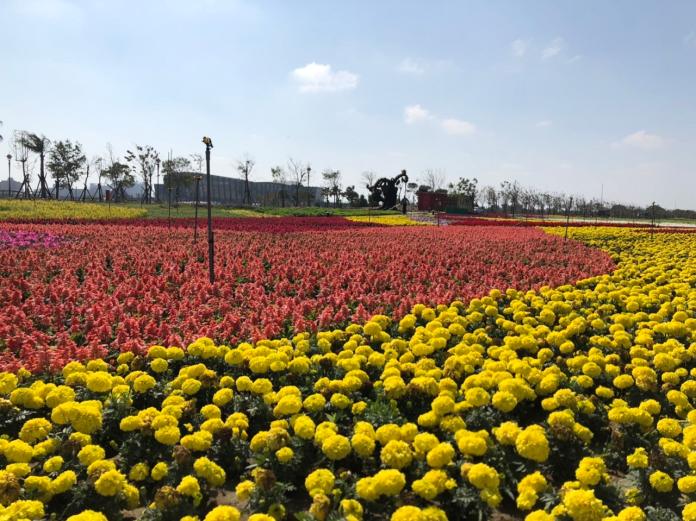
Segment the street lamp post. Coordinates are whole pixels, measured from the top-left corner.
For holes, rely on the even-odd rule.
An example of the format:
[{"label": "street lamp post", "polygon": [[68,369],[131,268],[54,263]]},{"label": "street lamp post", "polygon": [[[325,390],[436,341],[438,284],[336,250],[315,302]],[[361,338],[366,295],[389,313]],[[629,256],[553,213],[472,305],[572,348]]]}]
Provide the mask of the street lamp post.
[{"label": "street lamp post", "polygon": [[[157,178],[157,182],[156,186],[159,187],[160,181],[160,162],[161,162],[159,157],[156,158]],[[156,190],[156,202],[159,203],[159,191],[157,187]]]},{"label": "street lamp post", "polygon": [[199,184],[202,178],[202,175],[194,175],[195,184],[195,208],[194,213],[195,211],[194,224],[194,242],[198,241],[197,240],[197,228],[198,216],[199,194]]},{"label": "street lamp post", "polygon": [[6,157],[7,157],[8,163],[8,199],[11,198],[12,193],[11,182],[11,163],[12,155],[8,153]]},{"label": "street lamp post", "polygon": [[307,207],[311,206],[310,201],[311,203],[311,193],[310,182],[311,166],[308,165],[306,170],[307,174],[307,189],[308,193],[307,200]]},{"label": "street lamp post", "polygon": [[209,280],[212,285],[215,281],[214,264],[214,238],[212,228],[211,192],[210,158],[210,150],[213,146],[212,141],[210,137],[204,136],[202,141],[206,146],[205,154],[206,160],[207,192],[207,213],[209,262]]}]

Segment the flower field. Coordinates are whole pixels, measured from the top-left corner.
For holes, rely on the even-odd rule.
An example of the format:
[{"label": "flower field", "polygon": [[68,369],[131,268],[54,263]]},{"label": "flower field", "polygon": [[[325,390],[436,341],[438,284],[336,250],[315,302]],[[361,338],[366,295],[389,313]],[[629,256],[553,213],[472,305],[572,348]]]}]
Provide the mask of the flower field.
[{"label": "flower field", "polygon": [[492,287],[535,287],[565,283],[609,270],[614,264],[606,254],[577,242],[566,243],[537,229],[404,227],[371,227],[338,218],[324,218],[282,218],[228,219],[229,226],[216,231],[218,282],[213,289],[208,283],[206,246],[202,229],[198,244],[193,243],[188,220],[169,231],[157,220],[153,226],[136,225],[0,225],[0,230],[25,229],[35,233],[53,233],[65,238],[59,248],[0,249],[0,369],[58,369],[70,360],[105,356],[116,349],[139,352],[150,344],[185,345],[204,335],[218,342],[235,342],[273,337],[366,321],[372,314],[389,313],[400,319],[418,302],[429,305],[483,295]]},{"label": "flower field", "polygon": [[3,367],[11,372],[0,373],[0,519],[143,520],[345,520],[436,521],[464,519],[591,521],[696,520],[696,235],[648,232],[622,228],[573,227],[566,243],[559,228],[485,226],[359,227],[278,232],[278,217],[266,233],[229,228],[216,235],[220,281],[213,289],[206,282],[204,243],[191,244],[191,229],[118,225],[0,226],[6,232],[53,233],[63,241],[56,248],[34,245],[0,248],[0,287]]},{"label": "flower field", "polygon": [[19,199],[17,200],[6,200],[0,201],[0,221],[42,221],[49,220],[54,221],[85,220],[89,221],[107,219],[130,219],[145,216],[146,210],[114,205],[79,202],[43,200],[33,200]]}]

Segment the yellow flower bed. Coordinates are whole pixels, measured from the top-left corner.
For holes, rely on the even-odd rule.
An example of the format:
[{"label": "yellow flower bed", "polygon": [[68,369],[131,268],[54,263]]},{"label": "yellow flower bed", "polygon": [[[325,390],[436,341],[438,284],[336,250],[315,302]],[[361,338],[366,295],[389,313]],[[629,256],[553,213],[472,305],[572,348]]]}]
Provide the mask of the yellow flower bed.
[{"label": "yellow flower bed", "polygon": [[109,205],[105,203],[93,203],[66,201],[44,200],[0,200],[0,221],[11,220],[71,220],[75,219],[86,220],[117,219],[122,219],[144,217],[147,212],[143,209],[120,206],[115,204]]},{"label": "yellow flower bed", "polygon": [[[252,217],[273,217],[275,216],[248,209],[239,208],[237,209],[222,209],[221,212],[224,216],[245,218]],[[205,211],[205,208],[201,209]]]},{"label": "yellow flower bed", "polygon": [[346,217],[346,219],[357,222],[371,223],[389,226],[422,226],[430,223],[415,221],[404,215],[373,215],[371,216],[352,216]]},{"label": "yellow flower bed", "polygon": [[628,229],[570,229],[571,236],[604,247],[619,262],[615,272],[561,287],[536,291],[494,290],[482,298],[432,307],[418,305],[398,322],[380,314],[364,324],[309,335],[228,346],[203,338],[184,348],[153,346],[144,357],[124,352],[112,361],[69,362],[58,375],[0,374],[0,519],[38,519],[52,515],[74,521],[112,518],[115,512],[143,507],[139,519],[236,520],[247,514],[251,521],[288,519],[347,520],[435,521],[492,518],[496,509],[528,521],[632,521],[696,517],[696,234],[640,234]]}]

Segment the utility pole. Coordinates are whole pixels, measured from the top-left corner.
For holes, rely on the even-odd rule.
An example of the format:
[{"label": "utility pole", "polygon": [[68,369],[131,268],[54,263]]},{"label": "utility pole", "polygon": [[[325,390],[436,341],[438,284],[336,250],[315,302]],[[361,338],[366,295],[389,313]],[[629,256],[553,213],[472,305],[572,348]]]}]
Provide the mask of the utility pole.
[{"label": "utility pole", "polygon": [[155,193],[156,198],[156,202],[159,203],[159,192],[157,187],[159,187],[160,181],[160,161],[159,155],[156,159],[157,176],[156,195]]},{"label": "utility pole", "polygon": [[197,242],[197,230],[198,216],[199,194],[199,184],[202,178],[201,174],[194,175],[195,185],[195,205],[194,228],[194,242]]},{"label": "utility pole", "polygon": [[214,264],[214,238],[212,228],[211,190],[210,159],[210,150],[214,146],[210,137],[204,136],[202,140],[206,147],[205,151],[207,186],[207,219],[209,267],[209,280],[212,285],[215,281]]},{"label": "utility pole", "polygon": [[311,167],[309,164],[307,167],[307,207],[311,206],[310,201],[311,197],[310,178],[311,171]]},{"label": "utility pole", "polygon": [[12,155],[8,153],[6,157],[8,161],[8,199],[11,198],[12,193],[11,182],[11,163]]},{"label": "utility pole", "polygon": [[573,202],[573,198],[571,196],[568,205],[566,209],[566,222],[564,240],[567,241],[568,235],[569,220],[570,214],[570,210],[572,206]]}]

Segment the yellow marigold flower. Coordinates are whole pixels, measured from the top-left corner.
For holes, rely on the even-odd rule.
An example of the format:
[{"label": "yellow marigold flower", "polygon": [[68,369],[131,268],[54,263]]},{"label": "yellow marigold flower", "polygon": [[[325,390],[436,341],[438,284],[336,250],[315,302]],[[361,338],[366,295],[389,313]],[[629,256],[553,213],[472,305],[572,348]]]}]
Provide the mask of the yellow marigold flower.
[{"label": "yellow marigold flower", "polygon": [[34,418],[26,421],[20,430],[19,437],[22,441],[29,443],[34,443],[47,437],[52,430],[52,426],[51,422],[43,418]]},{"label": "yellow marigold flower", "polygon": [[239,521],[240,517],[240,512],[234,507],[226,505],[222,505],[214,508],[205,516],[204,521]]},{"label": "yellow marigold flower", "polygon": [[154,436],[157,441],[165,445],[175,445],[179,441],[180,437],[180,431],[178,427],[172,426],[168,426],[158,429],[154,432]]},{"label": "yellow marigold flower", "polygon": [[652,488],[658,492],[666,493],[671,491],[674,485],[674,481],[669,475],[664,472],[660,471],[654,471],[649,477],[649,482]]},{"label": "yellow marigold flower", "polygon": [[107,517],[103,514],[92,510],[86,510],[78,514],[73,515],[67,518],[67,521],[109,521]]},{"label": "yellow marigold flower", "polygon": [[275,453],[276,457],[280,463],[286,464],[292,460],[294,456],[294,451],[289,447],[285,447],[278,449]]},{"label": "yellow marigold flower", "polygon": [[329,494],[334,486],[335,478],[332,472],[326,469],[317,469],[308,475],[305,480],[305,487],[311,497],[313,497],[317,494]]},{"label": "yellow marigold flower", "polygon": [[159,462],[154,465],[150,473],[151,478],[155,481],[160,481],[166,477],[169,471],[168,466],[165,462]]},{"label": "yellow marigold flower", "polygon": [[200,485],[198,481],[195,477],[189,475],[183,477],[176,489],[180,494],[191,497],[195,497],[200,495]]},{"label": "yellow marigold flower", "polygon": [[142,374],[135,379],[133,383],[133,388],[136,392],[140,393],[144,393],[153,388],[156,384],[156,380],[151,376],[146,374]]},{"label": "yellow marigold flower", "polygon": [[33,449],[29,444],[21,440],[17,439],[6,444],[3,450],[5,457],[9,463],[28,463],[33,458]]},{"label": "yellow marigold flower", "polygon": [[497,471],[493,468],[483,463],[477,463],[468,468],[467,479],[472,485],[481,490],[484,489],[497,489],[500,481]]},{"label": "yellow marigold flower", "polygon": [[240,501],[247,501],[250,497],[251,494],[255,488],[255,483],[250,480],[244,480],[237,485],[235,489],[235,493],[237,497]]},{"label": "yellow marigold flower", "polygon": [[617,521],[646,521],[647,517],[641,508],[636,506],[630,506],[621,510],[617,515]]},{"label": "yellow marigold flower", "polygon": [[595,497],[593,490],[571,490],[565,493],[562,503],[571,518],[575,521],[601,521],[604,517],[605,511],[605,507],[601,500]]},{"label": "yellow marigold flower", "polygon": [[433,468],[441,468],[449,465],[454,457],[455,453],[454,449],[451,444],[447,442],[443,442],[434,447],[427,453],[426,460],[429,466]]},{"label": "yellow marigold flower", "polygon": [[95,489],[101,496],[114,496],[123,489],[126,484],[126,478],[123,474],[116,470],[109,470],[104,473],[98,478],[94,484]]},{"label": "yellow marigold flower", "polygon": [[194,470],[197,476],[204,478],[208,483],[209,485],[218,487],[223,485],[226,480],[226,474],[223,468],[218,465],[207,457],[200,457],[194,463]]},{"label": "yellow marigold flower", "polygon": [[692,502],[685,505],[682,511],[682,517],[683,521],[696,521],[696,502]]},{"label": "yellow marigold flower", "polygon": [[339,460],[343,459],[349,455],[351,451],[351,445],[350,441],[347,437],[340,435],[334,435],[324,439],[324,440],[321,446],[322,451],[330,460]]},{"label": "yellow marigold flower", "polygon": [[141,462],[134,465],[130,470],[128,474],[128,478],[132,481],[141,481],[145,480],[149,476],[150,470],[148,464],[144,462]]},{"label": "yellow marigold flower", "polygon": [[596,457],[585,457],[580,462],[575,474],[576,478],[583,485],[587,487],[592,487],[598,484],[603,477],[606,471],[606,466],[602,458]]},{"label": "yellow marigold flower", "polygon": [[549,444],[544,431],[543,427],[536,425],[531,425],[523,430],[517,437],[515,441],[515,446],[519,455],[525,458],[538,462],[543,462],[547,460],[549,455]]},{"label": "yellow marigold flower", "polygon": [[380,453],[380,458],[383,464],[394,469],[401,469],[406,467],[411,464],[413,455],[408,443],[398,440],[391,440],[383,447]]}]

